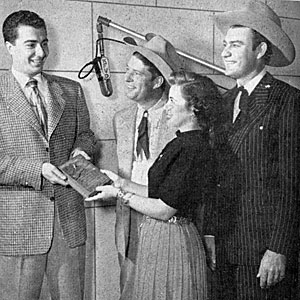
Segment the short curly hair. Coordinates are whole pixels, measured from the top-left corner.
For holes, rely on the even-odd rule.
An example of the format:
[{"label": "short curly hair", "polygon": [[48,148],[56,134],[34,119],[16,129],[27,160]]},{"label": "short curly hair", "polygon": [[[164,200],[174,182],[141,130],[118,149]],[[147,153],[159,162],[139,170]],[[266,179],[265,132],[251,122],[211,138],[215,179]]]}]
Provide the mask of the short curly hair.
[{"label": "short curly hair", "polygon": [[37,29],[42,28],[46,30],[44,31],[47,31],[45,21],[37,14],[33,12],[25,10],[21,10],[11,13],[5,20],[3,24],[2,31],[4,39],[4,42],[9,42],[13,44],[15,43],[15,41],[18,37],[18,30],[17,30],[20,25],[24,25],[31,26]]},{"label": "short curly hair", "polygon": [[188,107],[193,107],[194,113],[197,119],[197,121],[201,129],[205,131],[212,129],[218,118],[220,110],[220,105],[222,101],[222,97],[215,83],[211,79],[206,76],[201,75],[197,73],[185,71],[180,71],[174,72],[170,75],[169,81],[171,85],[176,85],[180,86],[182,96],[187,103]]}]

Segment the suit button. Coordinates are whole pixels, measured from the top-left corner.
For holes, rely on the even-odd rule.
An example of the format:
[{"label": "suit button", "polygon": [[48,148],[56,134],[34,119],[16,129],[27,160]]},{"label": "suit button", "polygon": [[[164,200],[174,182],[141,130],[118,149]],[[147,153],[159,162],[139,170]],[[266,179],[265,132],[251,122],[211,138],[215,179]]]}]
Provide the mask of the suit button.
[{"label": "suit button", "polygon": [[47,152],[49,152],[49,148],[47,146],[46,151]]},{"label": "suit button", "polygon": [[50,198],[50,202],[51,200],[53,202],[55,199],[54,195],[53,197],[52,195]]}]

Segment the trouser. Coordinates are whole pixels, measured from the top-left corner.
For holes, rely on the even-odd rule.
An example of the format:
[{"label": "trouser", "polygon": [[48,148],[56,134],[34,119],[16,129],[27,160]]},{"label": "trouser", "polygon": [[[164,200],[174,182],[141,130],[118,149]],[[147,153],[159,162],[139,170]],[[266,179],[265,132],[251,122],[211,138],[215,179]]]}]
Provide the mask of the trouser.
[{"label": "trouser", "polygon": [[260,282],[257,274],[260,266],[246,265],[239,266],[235,265],[228,265],[220,268],[216,272],[217,280],[216,285],[218,300],[293,300],[297,299],[296,293],[297,281],[297,272],[287,271],[284,280],[269,288],[263,289],[260,286]]},{"label": "trouser", "polygon": [[44,277],[46,275],[48,286],[52,300],[82,300],[84,291],[85,246],[73,248],[69,248],[62,236],[61,230],[56,217],[55,218],[54,235],[51,247],[48,253],[38,255],[22,256],[0,256],[0,300],[39,300]]}]

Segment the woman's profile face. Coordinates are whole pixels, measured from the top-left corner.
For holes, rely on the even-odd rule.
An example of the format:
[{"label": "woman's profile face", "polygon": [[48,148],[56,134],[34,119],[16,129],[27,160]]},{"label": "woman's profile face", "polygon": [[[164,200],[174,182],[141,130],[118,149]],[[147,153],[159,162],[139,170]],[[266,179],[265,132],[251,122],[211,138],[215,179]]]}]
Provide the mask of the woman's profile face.
[{"label": "woman's profile face", "polygon": [[169,98],[167,103],[166,106],[167,117],[169,125],[170,125],[179,129],[184,129],[186,125],[191,123],[192,121],[193,112],[191,108],[188,106],[186,101],[182,96],[181,91],[181,87],[177,85],[172,85],[169,91]]}]

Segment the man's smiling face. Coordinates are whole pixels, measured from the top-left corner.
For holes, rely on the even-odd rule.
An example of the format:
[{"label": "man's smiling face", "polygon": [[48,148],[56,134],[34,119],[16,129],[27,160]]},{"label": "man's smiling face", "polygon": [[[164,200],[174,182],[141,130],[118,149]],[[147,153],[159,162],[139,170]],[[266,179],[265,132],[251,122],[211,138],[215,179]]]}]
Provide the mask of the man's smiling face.
[{"label": "man's smiling face", "polygon": [[18,34],[16,39],[14,43],[6,42],[6,46],[9,52],[12,57],[12,65],[15,70],[20,72],[29,76],[33,76],[41,72],[43,68],[46,59],[49,53],[48,44],[47,34],[45,28],[35,28],[31,26],[24,25],[20,25],[17,30],[18,30]]}]

